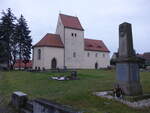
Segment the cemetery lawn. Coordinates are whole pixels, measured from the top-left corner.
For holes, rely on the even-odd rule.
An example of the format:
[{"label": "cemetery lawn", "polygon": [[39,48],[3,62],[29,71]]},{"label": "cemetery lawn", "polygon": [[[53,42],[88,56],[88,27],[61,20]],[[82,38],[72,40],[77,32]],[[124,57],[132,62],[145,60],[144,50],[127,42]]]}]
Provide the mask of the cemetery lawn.
[{"label": "cemetery lawn", "polygon": [[[0,96],[3,100],[0,104],[3,102],[4,105],[7,105],[9,103],[12,92],[17,91],[21,91],[28,94],[28,95],[30,99],[39,98],[44,98],[55,101],[59,103],[69,105],[76,109],[78,109],[82,111],[85,111],[85,113],[150,113],[150,108],[146,108],[142,110],[140,110],[134,109],[115,101],[106,99],[92,95],[93,92],[99,91],[112,90],[113,85],[115,81],[115,71],[113,70],[106,71],[102,70],[78,70],[78,76],[81,80],[65,81],[61,81],[49,80],[50,75],[51,76],[64,75],[68,75],[71,73],[49,73],[51,72],[40,73],[30,72],[18,71],[0,72]],[[145,93],[150,93],[150,72],[141,72],[141,82]]]}]

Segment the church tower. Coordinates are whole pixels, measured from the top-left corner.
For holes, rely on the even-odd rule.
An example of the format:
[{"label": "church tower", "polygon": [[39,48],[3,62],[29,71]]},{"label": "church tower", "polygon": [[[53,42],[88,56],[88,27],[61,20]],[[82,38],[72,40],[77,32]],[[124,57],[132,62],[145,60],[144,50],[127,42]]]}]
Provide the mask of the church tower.
[{"label": "church tower", "polygon": [[56,32],[56,34],[59,34],[64,45],[64,66],[66,66],[68,68],[82,68],[83,64],[82,63],[84,59],[84,30],[80,23],[79,19],[78,18],[78,17],[71,16],[62,14],[60,14],[58,20]]}]

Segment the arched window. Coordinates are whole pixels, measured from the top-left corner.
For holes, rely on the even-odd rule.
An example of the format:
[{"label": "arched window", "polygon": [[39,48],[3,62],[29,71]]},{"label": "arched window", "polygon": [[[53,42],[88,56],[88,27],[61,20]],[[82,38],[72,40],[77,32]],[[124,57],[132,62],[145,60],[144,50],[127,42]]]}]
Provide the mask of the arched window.
[{"label": "arched window", "polygon": [[54,57],[51,61],[51,67],[52,69],[56,69],[57,65],[57,61]]},{"label": "arched window", "polygon": [[103,57],[104,59],[105,55],[103,52]]},{"label": "arched window", "polygon": [[87,54],[88,58],[90,55],[89,51]]},{"label": "arched window", "polygon": [[42,59],[41,58],[41,49],[38,49],[38,60]]},{"label": "arched window", "polygon": [[71,34],[72,38],[74,35],[72,32]]},{"label": "arched window", "polygon": [[95,56],[96,58],[98,55],[98,53],[96,53]]},{"label": "arched window", "polygon": [[74,57],[76,57],[76,53],[74,51],[73,56]]},{"label": "arched window", "polygon": [[75,32],[75,37],[77,37],[77,34]]}]

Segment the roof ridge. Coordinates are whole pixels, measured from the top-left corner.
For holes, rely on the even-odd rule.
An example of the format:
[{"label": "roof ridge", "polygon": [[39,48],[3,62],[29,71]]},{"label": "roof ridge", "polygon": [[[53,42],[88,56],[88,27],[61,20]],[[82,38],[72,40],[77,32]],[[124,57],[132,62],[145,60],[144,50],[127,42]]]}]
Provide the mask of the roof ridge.
[{"label": "roof ridge", "polygon": [[58,35],[60,34],[48,33],[45,35]]},{"label": "roof ridge", "polygon": [[96,39],[84,38],[86,40],[93,40],[97,41],[101,41],[103,40]]},{"label": "roof ridge", "polygon": [[74,16],[66,14],[59,13],[59,15],[62,15],[70,17],[79,18],[76,16]]}]

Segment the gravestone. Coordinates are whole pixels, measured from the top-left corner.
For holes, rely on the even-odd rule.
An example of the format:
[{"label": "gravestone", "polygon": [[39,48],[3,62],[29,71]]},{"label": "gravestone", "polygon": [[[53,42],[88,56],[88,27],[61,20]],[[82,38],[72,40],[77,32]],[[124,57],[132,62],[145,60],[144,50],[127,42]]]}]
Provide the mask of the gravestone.
[{"label": "gravestone", "polygon": [[61,104],[51,101],[44,99],[40,99],[28,100],[27,94],[23,93],[24,92],[16,91],[18,92],[14,92],[11,97],[11,102],[13,106],[14,107],[18,109],[16,110],[20,113],[84,113],[84,111],[80,111],[71,107],[71,106]]},{"label": "gravestone", "polygon": [[77,71],[72,71],[71,74],[71,79],[76,80],[77,78]]},{"label": "gravestone", "polygon": [[130,96],[134,96],[141,95],[142,93],[142,87],[140,83],[139,67],[140,59],[137,57],[136,56],[135,52],[133,48],[133,44],[132,31],[131,24],[125,22],[119,25],[119,46],[118,53],[115,63],[116,61],[116,75],[117,83],[121,89],[122,89],[124,94]]},{"label": "gravestone", "polygon": [[12,94],[11,102],[13,106],[17,109],[21,109],[20,108],[25,106],[25,105],[28,100],[27,94],[23,93],[19,91],[17,91]]}]

